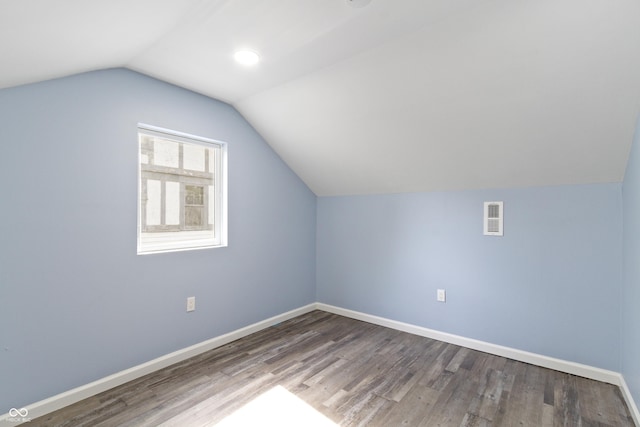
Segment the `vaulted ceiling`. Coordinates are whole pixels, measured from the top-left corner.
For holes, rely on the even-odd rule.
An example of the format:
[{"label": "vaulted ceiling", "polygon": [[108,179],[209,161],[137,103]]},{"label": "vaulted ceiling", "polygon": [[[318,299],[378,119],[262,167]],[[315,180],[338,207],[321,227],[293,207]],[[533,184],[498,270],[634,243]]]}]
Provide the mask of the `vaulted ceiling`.
[{"label": "vaulted ceiling", "polygon": [[[318,196],[615,182],[622,180],[640,106],[640,0],[371,0],[287,0],[0,0],[0,89],[96,69],[125,67],[233,104]],[[251,68],[234,63],[233,53],[240,48],[249,48],[260,54],[261,62]]]}]

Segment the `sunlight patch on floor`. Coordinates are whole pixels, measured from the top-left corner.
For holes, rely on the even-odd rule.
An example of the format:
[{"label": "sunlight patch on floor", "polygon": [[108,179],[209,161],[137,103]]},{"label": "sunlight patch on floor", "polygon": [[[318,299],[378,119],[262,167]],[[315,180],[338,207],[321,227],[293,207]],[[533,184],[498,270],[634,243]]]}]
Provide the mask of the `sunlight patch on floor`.
[{"label": "sunlight patch on floor", "polygon": [[305,402],[281,386],[276,386],[259,396],[216,424],[216,427],[276,426],[281,427],[340,427]]}]

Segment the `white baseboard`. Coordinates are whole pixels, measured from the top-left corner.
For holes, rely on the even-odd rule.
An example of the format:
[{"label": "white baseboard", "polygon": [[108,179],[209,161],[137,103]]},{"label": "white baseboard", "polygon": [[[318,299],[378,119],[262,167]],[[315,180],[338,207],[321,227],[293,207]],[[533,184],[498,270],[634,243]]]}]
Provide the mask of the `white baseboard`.
[{"label": "white baseboard", "polygon": [[620,386],[621,392],[625,400],[633,418],[636,426],[640,426],[640,412],[625,381],[623,376],[621,374],[621,384]]},{"label": "white baseboard", "polygon": [[384,318],[320,303],[316,305],[318,309],[363,321],[425,337],[500,356],[584,377],[612,384],[619,385],[620,374],[615,372],[528,352],[455,335]]},{"label": "white baseboard", "polygon": [[[321,303],[313,303],[270,318],[231,332],[157,358],[153,360],[27,406],[29,419],[34,419],[72,404],[155,371],[226,344],[279,323],[309,312],[316,309],[429,338],[551,369],[615,385],[619,387],[637,426],[640,426],[640,414],[623,377],[620,373],[493,344],[442,332],[418,326]],[[13,421],[9,413],[0,416],[0,425],[15,426],[21,423]]]},{"label": "white baseboard", "polygon": [[[145,375],[226,344],[279,323],[317,309],[316,304],[312,304],[278,315],[231,332],[182,349],[92,382],[27,406],[28,414],[26,418],[33,419],[37,418],[112,388],[141,377]],[[0,425],[15,426],[21,424],[8,413],[0,415]]]}]

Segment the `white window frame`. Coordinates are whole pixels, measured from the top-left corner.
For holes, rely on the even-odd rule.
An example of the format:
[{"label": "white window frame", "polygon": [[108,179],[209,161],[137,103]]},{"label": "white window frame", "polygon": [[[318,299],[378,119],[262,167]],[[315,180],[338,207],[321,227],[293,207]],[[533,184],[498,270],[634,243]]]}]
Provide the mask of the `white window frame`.
[{"label": "white window frame", "polygon": [[[227,243],[227,143],[211,139],[140,123],[138,127],[138,189],[137,248],[137,255],[211,248],[226,247]],[[210,235],[208,229],[199,231],[185,230],[182,222],[184,218],[180,218],[180,231],[156,232],[144,232],[143,227],[143,174],[142,137],[152,137],[182,144],[200,145],[210,150],[209,155],[214,155],[213,188],[214,200],[206,206],[204,215],[206,218],[209,207],[213,205],[213,223]],[[180,184],[183,186],[192,184]],[[184,199],[179,202],[183,204]]]}]

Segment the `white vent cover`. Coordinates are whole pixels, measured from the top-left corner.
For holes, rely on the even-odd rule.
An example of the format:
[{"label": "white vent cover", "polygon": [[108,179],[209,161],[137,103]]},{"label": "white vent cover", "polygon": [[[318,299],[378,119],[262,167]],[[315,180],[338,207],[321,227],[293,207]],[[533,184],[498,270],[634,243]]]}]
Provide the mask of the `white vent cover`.
[{"label": "white vent cover", "polygon": [[503,236],[503,221],[504,215],[503,202],[484,202],[484,235],[497,236]]}]

